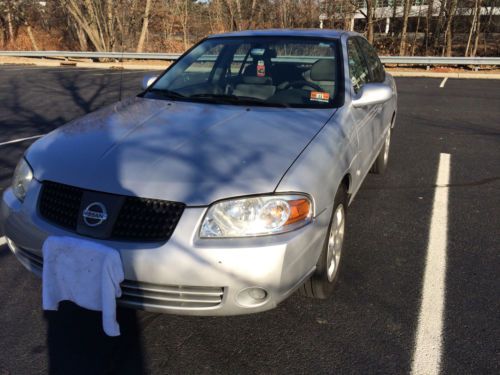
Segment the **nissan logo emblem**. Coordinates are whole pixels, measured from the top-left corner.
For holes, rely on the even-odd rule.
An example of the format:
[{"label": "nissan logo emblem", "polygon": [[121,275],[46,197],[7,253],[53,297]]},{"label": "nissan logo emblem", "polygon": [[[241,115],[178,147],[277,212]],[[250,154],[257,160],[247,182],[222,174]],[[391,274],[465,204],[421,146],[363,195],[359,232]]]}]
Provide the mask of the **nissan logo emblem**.
[{"label": "nissan logo emblem", "polygon": [[106,208],[102,203],[98,202],[93,202],[84,209],[82,214],[84,223],[88,226],[93,227],[97,226],[101,224],[106,220],[108,216]]}]

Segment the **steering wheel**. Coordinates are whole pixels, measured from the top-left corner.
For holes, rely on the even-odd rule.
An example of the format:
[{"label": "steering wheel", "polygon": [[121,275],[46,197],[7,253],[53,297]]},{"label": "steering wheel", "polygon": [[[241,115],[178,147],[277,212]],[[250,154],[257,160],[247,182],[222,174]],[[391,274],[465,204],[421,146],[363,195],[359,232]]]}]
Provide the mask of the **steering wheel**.
[{"label": "steering wheel", "polygon": [[296,80],[298,81],[293,81],[286,84],[283,88],[283,90],[285,90],[291,87],[296,88],[301,88],[302,86],[306,86],[311,88],[314,90],[323,92],[325,90],[320,86],[314,83],[304,80]]}]

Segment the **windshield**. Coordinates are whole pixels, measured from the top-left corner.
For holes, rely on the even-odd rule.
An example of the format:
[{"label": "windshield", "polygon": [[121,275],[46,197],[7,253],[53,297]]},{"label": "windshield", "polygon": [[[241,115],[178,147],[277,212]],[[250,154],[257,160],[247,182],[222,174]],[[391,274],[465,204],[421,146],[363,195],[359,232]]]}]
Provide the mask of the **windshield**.
[{"label": "windshield", "polygon": [[317,108],[334,107],[338,89],[337,81],[338,61],[337,40],[283,37],[241,37],[235,38],[225,37],[204,40],[178,61],[144,94],[145,97],[164,98],[168,99],[245,105],[282,106]]}]

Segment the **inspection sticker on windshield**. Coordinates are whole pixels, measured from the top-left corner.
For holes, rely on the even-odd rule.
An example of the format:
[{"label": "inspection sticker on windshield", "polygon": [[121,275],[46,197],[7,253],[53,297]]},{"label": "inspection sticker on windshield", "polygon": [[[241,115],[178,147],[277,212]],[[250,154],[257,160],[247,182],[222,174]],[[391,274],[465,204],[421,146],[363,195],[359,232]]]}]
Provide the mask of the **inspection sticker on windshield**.
[{"label": "inspection sticker on windshield", "polygon": [[310,96],[310,100],[313,101],[324,102],[328,102],[330,98],[330,94],[325,92],[311,91]]}]

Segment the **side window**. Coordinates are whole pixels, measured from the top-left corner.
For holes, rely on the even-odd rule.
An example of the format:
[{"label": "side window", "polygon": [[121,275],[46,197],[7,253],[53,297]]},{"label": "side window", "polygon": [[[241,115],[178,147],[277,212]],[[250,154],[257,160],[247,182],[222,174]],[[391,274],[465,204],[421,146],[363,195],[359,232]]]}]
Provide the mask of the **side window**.
[{"label": "side window", "polygon": [[364,84],[369,81],[369,73],[368,68],[363,58],[358,45],[353,38],[348,40],[348,51],[349,69],[351,81],[355,92],[357,93]]},{"label": "side window", "polygon": [[362,38],[357,38],[370,70],[372,74],[371,82],[383,82],[385,79],[385,71],[383,66],[374,48],[366,40]]}]

